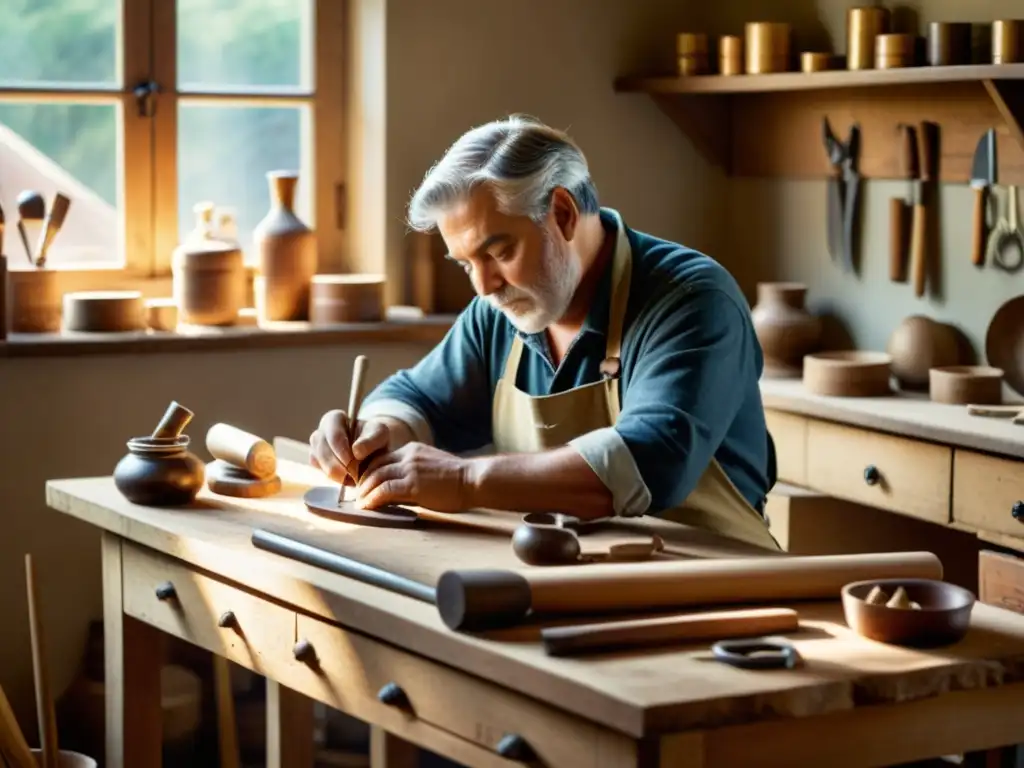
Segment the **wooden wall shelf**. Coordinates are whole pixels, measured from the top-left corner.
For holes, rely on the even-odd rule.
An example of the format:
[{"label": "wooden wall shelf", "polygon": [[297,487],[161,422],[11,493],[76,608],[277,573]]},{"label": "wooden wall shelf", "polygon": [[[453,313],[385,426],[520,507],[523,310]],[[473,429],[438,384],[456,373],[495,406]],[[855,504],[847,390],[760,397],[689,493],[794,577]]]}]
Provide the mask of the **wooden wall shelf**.
[{"label": "wooden wall shelf", "polygon": [[995,127],[998,138],[998,183],[1024,183],[1024,64],[909,68],[859,71],[838,70],[810,73],[794,72],[761,75],[664,77],[620,77],[615,83],[616,92],[649,94],[707,158],[734,177],[824,178],[832,172],[822,140],[821,119],[827,116],[838,138],[845,140],[854,121],[861,126],[860,172],[864,178],[903,178],[899,154],[899,125],[933,121],[940,126],[939,178],[944,182],[968,183],[974,149],[983,132]]}]

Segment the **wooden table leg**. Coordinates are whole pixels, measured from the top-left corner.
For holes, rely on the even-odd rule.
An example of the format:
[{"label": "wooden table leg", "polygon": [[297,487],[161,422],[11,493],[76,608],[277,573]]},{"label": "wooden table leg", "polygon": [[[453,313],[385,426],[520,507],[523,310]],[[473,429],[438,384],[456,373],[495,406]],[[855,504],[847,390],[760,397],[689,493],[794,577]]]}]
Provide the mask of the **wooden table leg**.
[{"label": "wooden table leg", "polygon": [[420,751],[417,746],[388,733],[379,727],[371,726],[371,737],[370,748],[371,768],[418,768]]},{"label": "wooden table leg", "polygon": [[313,700],[268,678],[266,696],[267,757],[266,764],[268,768],[311,768],[314,764],[314,704]]},{"label": "wooden table leg", "polygon": [[157,768],[161,765],[162,729],[161,696],[162,633],[154,627],[123,614],[121,541],[116,535],[104,532],[102,538],[102,566],[106,708],[106,735],[104,765],[108,768],[132,768],[136,766],[150,766]]}]

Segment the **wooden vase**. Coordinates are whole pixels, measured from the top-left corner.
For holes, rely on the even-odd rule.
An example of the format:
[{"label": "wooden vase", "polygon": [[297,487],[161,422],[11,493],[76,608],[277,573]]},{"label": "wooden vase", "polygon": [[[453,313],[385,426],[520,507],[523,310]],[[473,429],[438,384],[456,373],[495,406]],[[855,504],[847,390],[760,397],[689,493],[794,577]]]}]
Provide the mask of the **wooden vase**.
[{"label": "wooden vase", "polygon": [[254,280],[254,300],[259,321],[300,321],[309,319],[310,290],[311,282],[317,268],[317,255],[315,234],[294,212],[295,193],[299,176],[293,172],[275,171],[267,174],[270,189],[271,207],[267,214],[254,230],[254,239],[258,260],[258,279]]},{"label": "wooden vase", "polygon": [[797,283],[758,283],[757,288],[757,303],[752,311],[753,326],[764,355],[764,378],[791,378],[801,376],[803,356],[817,350],[822,332],[821,320],[805,309],[807,286]]}]

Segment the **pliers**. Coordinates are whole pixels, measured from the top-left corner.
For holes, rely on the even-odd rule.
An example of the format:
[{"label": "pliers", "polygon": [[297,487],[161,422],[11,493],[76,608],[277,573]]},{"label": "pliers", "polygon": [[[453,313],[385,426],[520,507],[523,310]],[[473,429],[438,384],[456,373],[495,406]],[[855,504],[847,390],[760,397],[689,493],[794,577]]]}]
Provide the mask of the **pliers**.
[{"label": "pliers", "polygon": [[860,128],[856,123],[851,127],[849,137],[845,143],[836,138],[826,117],[822,120],[823,140],[833,172],[828,188],[827,227],[828,246],[831,257],[841,259],[845,271],[854,272],[854,234],[858,211],[860,175],[857,165],[860,152]]}]

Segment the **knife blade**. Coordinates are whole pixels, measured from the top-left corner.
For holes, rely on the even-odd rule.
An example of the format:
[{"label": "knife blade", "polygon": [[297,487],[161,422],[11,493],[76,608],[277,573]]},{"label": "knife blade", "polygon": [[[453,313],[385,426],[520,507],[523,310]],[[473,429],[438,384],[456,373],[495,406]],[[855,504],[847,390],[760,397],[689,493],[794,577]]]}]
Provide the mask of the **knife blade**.
[{"label": "knife blade", "polygon": [[996,152],[996,138],[994,129],[990,129],[979,139],[973,159],[970,185],[974,192],[973,235],[972,242],[972,265],[982,266],[984,259],[986,231],[985,225],[988,188],[996,184],[997,171]]}]

